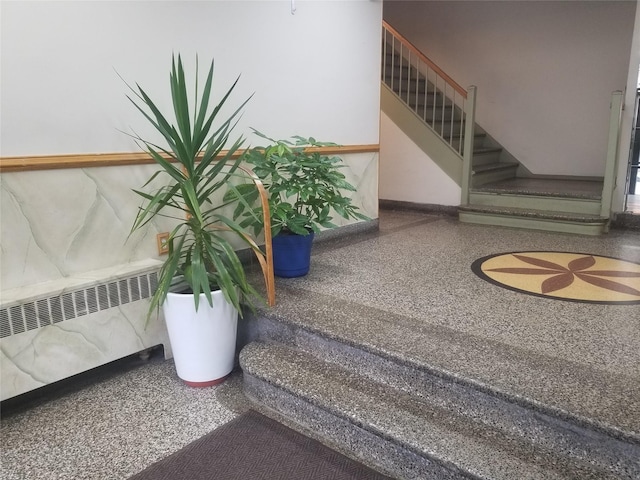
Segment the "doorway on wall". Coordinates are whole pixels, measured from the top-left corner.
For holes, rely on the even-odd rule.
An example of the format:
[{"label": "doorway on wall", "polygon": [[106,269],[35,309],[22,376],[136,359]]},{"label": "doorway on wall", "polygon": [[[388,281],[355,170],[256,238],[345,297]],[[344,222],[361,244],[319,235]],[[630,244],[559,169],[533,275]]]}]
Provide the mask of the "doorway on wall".
[{"label": "doorway on wall", "polygon": [[637,214],[640,214],[640,123],[640,88],[636,89],[635,116],[633,124],[632,140],[627,177],[626,194],[626,199],[625,212]]}]

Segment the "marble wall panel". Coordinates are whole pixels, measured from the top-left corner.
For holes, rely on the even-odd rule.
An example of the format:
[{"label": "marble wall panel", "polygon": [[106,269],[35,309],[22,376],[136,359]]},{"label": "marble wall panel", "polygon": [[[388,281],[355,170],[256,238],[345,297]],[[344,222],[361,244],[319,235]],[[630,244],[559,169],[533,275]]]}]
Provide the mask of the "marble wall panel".
[{"label": "marble wall panel", "polygon": [[144,231],[129,236],[140,200],[132,190],[144,184],[157,167],[142,166],[48,170],[2,174],[0,188],[1,199],[0,222],[1,241],[0,262],[2,266],[0,280],[3,290],[64,278],[82,272],[100,269],[148,258],[157,258],[156,234],[170,229],[174,222],[165,220],[154,222]]},{"label": "marble wall panel", "polygon": [[[136,166],[49,170],[26,172],[4,173],[0,181],[0,263],[2,267],[0,274],[1,291],[64,278],[82,273],[151,258],[160,258],[157,253],[156,234],[172,229],[176,222],[170,219],[157,219],[144,230],[129,235],[141,199],[131,190],[141,187],[157,168],[153,164]],[[343,172],[358,191],[353,194],[354,202],[366,215],[377,219],[378,183],[378,153],[363,153],[344,155],[345,166]],[[335,223],[342,226],[353,222],[336,217]]]},{"label": "marble wall panel", "polygon": [[[359,208],[359,212],[373,219],[378,218],[378,163],[379,155],[376,151],[369,153],[363,153],[342,155],[343,163],[343,167],[341,171],[345,176],[347,181],[355,187],[356,191],[351,193],[352,203]],[[332,222],[339,227],[356,223],[361,220],[348,220],[344,219],[334,212]]]},{"label": "marble wall panel", "polygon": [[[344,167],[341,172],[345,175],[347,181],[356,187],[357,191],[352,193],[352,198],[353,204],[360,208],[360,212],[373,219],[378,218],[378,167],[379,155],[376,151],[375,153],[367,153],[344,155]],[[358,222],[354,220],[345,220],[338,217],[334,217],[335,223],[340,226]]]},{"label": "marble wall panel", "polygon": [[153,318],[146,324],[148,299],[130,303],[106,310],[6,337],[0,340],[1,369],[2,377],[1,400],[6,399],[85,371],[159,344],[165,345],[165,356],[171,357],[171,351],[163,318]]}]

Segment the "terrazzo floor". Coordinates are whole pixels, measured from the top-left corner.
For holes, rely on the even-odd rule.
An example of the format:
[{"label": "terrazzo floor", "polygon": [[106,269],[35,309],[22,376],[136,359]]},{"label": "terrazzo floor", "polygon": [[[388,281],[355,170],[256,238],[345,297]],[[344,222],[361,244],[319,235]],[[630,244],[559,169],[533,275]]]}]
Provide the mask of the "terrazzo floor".
[{"label": "terrazzo floor", "polygon": [[461,223],[450,217],[432,217],[404,212],[395,214],[392,221],[382,212],[379,236],[351,245],[327,245],[316,250],[312,270],[309,275],[295,282],[289,280],[280,282],[281,287],[300,289],[330,298],[336,306],[339,300],[401,315],[443,335],[448,331],[459,339],[460,352],[442,352],[438,358],[424,357],[412,347],[420,343],[419,337],[408,338],[406,349],[422,361],[473,379],[515,396],[523,396],[627,432],[640,440],[640,304],[614,305],[592,304],[538,297],[505,289],[482,280],[470,270],[476,259],[503,252],[534,251],[578,252],[617,258],[640,264],[640,233],[636,230],[612,230],[609,234],[595,237],[491,227]]},{"label": "terrazzo floor", "polygon": [[[244,410],[233,403],[233,396],[239,392],[240,376],[236,374],[224,384],[216,387],[201,389],[186,387],[176,376],[172,360],[166,361],[160,350],[147,363],[130,358],[113,364],[109,371],[83,375],[60,391],[52,389],[39,397],[31,396],[27,406],[12,405],[3,411],[0,433],[0,445],[2,465],[0,478],[10,480],[77,479],[110,480],[125,479],[234,418]],[[224,399],[224,391],[234,392]]]},{"label": "terrazzo floor", "polygon": [[[278,280],[277,284],[311,290],[320,294],[396,312],[479,339],[484,338],[562,363],[572,364],[576,370],[593,372],[638,386],[640,375],[640,305],[589,305],[533,297],[497,287],[476,277],[469,268],[475,259],[504,251],[547,250],[585,252],[640,262],[640,233],[615,230],[603,237],[588,237],[459,224],[455,219],[418,213],[380,211],[380,231],[320,242],[314,249],[312,272],[304,279]],[[189,389],[176,378],[172,362],[157,355],[145,363],[134,361],[132,365],[84,380],[25,405],[3,409],[0,438],[3,479],[124,479],[231,419],[247,408],[240,393],[238,374],[221,386],[207,389]],[[626,419],[628,428],[634,429],[639,419]]]}]

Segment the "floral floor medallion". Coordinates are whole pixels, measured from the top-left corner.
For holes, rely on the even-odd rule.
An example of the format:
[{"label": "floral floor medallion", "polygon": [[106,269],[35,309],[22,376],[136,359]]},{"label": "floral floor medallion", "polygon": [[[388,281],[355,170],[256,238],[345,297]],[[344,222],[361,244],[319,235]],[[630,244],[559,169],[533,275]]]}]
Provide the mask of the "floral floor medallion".
[{"label": "floral floor medallion", "polygon": [[472,265],[472,271],[485,280],[502,287],[519,292],[556,299],[580,302],[607,304],[640,304],[640,264],[616,258],[580,253],[539,251],[494,254],[477,260]]}]

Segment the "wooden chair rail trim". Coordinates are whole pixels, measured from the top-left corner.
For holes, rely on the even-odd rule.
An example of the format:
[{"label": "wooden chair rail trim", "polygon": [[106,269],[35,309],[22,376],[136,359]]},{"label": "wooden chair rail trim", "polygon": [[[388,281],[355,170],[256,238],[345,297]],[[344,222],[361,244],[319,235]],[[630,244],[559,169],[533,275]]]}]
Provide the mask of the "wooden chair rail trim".
[{"label": "wooden chair rail trim", "polygon": [[422,61],[428,65],[428,67],[434,71],[448,83],[459,93],[466,99],[467,97],[467,93],[465,89],[456,82],[448,75],[436,64],[422,53],[420,50],[389,24],[385,21],[383,21],[384,28],[390,32],[411,50]]},{"label": "wooden chair rail trim", "polygon": [[[32,156],[14,156],[0,157],[0,173],[56,169],[125,166],[131,165],[154,164],[154,160],[145,152],[125,152],[121,153],[101,153],[54,155]],[[360,153],[379,152],[379,144],[371,144],[367,145],[356,145],[328,147],[315,147],[308,150],[319,151],[327,155],[338,155]],[[221,155],[227,153],[222,151]]]}]

